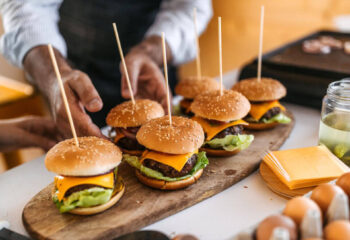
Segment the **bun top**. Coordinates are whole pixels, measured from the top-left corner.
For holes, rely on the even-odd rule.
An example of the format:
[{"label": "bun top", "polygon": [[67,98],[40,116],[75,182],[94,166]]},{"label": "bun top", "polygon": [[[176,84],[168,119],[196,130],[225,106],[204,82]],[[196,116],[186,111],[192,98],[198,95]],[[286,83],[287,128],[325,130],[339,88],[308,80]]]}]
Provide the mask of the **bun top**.
[{"label": "bun top", "polygon": [[191,105],[191,111],[197,116],[208,119],[212,120],[223,121],[231,121],[241,119],[247,115],[250,110],[250,104],[246,97],[238,92],[231,90],[224,90],[221,96],[219,90],[205,93],[197,96]]},{"label": "bun top", "polygon": [[120,164],[122,156],[122,154],[118,147],[108,140],[96,137],[78,137],[79,147],[76,146],[74,139],[70,139],[60,142],[50,149],[46,156],[45,161],[46,168],[50,171],[63,176],[92,176],[106,173]]},{"label": "bun top", "polygon": [[175,89],[175,93],[184,97],[185,98],[189,99],[193,99],[198,95],[203,93],[204,92],[217,90],[221,87],[220,86],[219,82],[212,78],[208,77],[203,77],[199,80],[198,78],[193,76],[194,77],[189,77],[182,80],[176,85]]},{"label": "bun top", "polygon": [[185,154],[196,150],[201,147],[204,141],[204,133],[201,126],[196,122],[190,119],[182,117],[174,116],[172,118],[172,125],[169,124],[169,119],[167,115],[163,117],[151,120],[142,126],[137,133],[136,137],[139,143],[149,149],[165,153],[174,154]]},{"label": "bun top", "polygon": [[130,127],[137,127],[142,125],[148,121],[152,119],[164,116],[164,111],[161,105],[154,101],[147,99],[139,99],[135,101],[135,105],[130,101],[123,102],[112,109],[107,116],[106,121],[109,126],[116,127],[121,127],[125,128]]},{"label": "bun top", "polygon": [[285,87],[278,81],[270,78],[261,78],[261,81],[258,81],[257,78],[251,78],[249,79],[245,79],[235,84],[231,89],[241,93],[251,101],[271,101],[280,99],[285,96],[287,92]]}]

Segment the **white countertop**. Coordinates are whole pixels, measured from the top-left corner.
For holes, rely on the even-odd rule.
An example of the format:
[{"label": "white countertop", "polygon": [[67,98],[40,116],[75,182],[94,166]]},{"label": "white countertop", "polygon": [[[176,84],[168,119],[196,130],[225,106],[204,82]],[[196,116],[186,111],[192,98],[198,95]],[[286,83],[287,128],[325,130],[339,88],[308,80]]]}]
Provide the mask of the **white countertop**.
[{"label": "white countertop", "polygon": [[[259,174],[255,173],[238,183],[224,191],[200,203],[145,228],[163,232],[171,236],[181,233],[190,233],[202,240],[223,239],[231,239],[233,235],[249,227],[265,217],[280,210],[284,205],[286,200],[276,195],[267,188]],[[43,157],[37,159],[10,170],[0,175],[0,220],[6,220],[10,222],[10,229],[25,235],[27,234],[23,226],[21,218],[22,210],[26,203],[38,192],[53,181],[54,174],[48,172],[44,167]],[[317,145],[320,112],[316,110],[295,105],[285,104],[288,109],[293,112],[296,120],[296,125],[290,137],[284,144],[281,149],[287,149],[311,146]]]}]

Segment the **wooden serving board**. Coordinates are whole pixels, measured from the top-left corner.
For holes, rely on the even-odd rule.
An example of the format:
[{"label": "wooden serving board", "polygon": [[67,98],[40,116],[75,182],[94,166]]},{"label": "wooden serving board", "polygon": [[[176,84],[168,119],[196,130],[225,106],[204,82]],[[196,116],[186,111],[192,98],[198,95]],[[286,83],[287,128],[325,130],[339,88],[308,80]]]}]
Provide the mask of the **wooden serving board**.
[{"label": "wooden serving board", "polygon": [[197,183],[183,190],[171,191],[164,191],[152,189],[141,184],[137,180],[134,174],[134,170],[126,164],[121,164],[119,170],[124,180],[126,186],[126,190],[124,195],[118,203],[108,210],[102,213],[91,216],[80,216],[69,214],[60,214],[51,199],[52,183],[31,199],[24,209],[22,217],[24,225],[28,232],[33,238],[40,239],[51,239],[55,240],[64,239],[100,239],[112,239],[123,234],[134,231],[167,217],[208,198],[222,191],[236,183],[250,174],[257,169],[264,153],[267,149],[276,150],[281,146],[288,137],[294,125],[294,119],[293,122],[287,125],[282,125],[270,130],[258,132],[254,132],[255,140],[249,148],[232,157],[220,158],[210,158],[210,163]]},{"label": "wooden serving board", "polygon": [[292,198],[298,196],[302,196],[313,190],[316,187],[309,187],[291,190],[281,181],[279,179],[269,167],[265,162],[261,162],[259,170],[260,170],[260,174],[267,185],[272,191],[281,196],[285,198]]}]

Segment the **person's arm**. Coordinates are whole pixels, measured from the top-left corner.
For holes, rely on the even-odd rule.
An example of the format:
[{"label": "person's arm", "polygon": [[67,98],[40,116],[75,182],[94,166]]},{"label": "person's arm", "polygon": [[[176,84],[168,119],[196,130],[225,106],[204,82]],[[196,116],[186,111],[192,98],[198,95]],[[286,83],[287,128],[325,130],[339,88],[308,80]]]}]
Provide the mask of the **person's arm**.
[{"label": "person's arm", "polygon": [[55,123],[51,120],[39,117],[33,117],[25,117],[13,119],[5,120],[0,120],[0,152],[6,152],[15,150],[20,148],[33,147],[38,147],[42,148],[47,151],[56,144],[59,137],[57,129]]},{"label": "person's arm", "polygon": [[71,137],[71,133],[66,114],[52,65],[46,44],[51,43],[55,49],[55,53],[64,82],[66,92],[73,116],[74,122],[79,136],[91,135],[102,136],[101,132],[97,126],[93,124],[89,116],[86,114],[85,109],[91,112],[99,111],[102,107],[102,101],[88,76],[80,71],[72,69],[65,60],[66,48],[65,42],[59,32],[57,24],[59,19],[58,10],[62,0],[38,0],[34,1],[22,0],[3,0],[0,5],[0,10],[2,15],[5,32],[1,39],[0,48],[3,55],[11,62],[19,67],[23,67],[30,80],[35,84],[48,100],[54,117],[63,136],[67,138]]},{"label": "person's arm", "polygon": [[[163,66],[161,38],[161,33],[164,32],[166,36],[167,52],[167,61],[175,65],[180,64],[195,58],[196,52],[193,19],[193,8],[197,8],[197,21],[199,34],[203,32],[212,16],[212,11],[211,0],[164,0],[161,5],[160,10],[153,24],[147,32],[143,41],[132,49],[125,57],[126,62],[134,94],[138,98],[149,98],[158,101],[166,108],[166,91],[163,74],[160,68]],[[122,96],[125,98],[131,98],[128,89],[124,72],[121,64],[120,66],[122,77]]]}]

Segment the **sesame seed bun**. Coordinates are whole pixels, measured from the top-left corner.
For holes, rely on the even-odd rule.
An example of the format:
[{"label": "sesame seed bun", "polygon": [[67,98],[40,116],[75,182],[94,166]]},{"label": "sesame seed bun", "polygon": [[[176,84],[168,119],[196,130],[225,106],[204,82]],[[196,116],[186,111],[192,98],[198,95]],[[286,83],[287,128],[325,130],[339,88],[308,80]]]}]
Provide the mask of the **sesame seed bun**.
[{"label": "sesame seed bun", "polygon": [[246,97],[247,97],[249,101],[271,101],[280,99],[284,97],[287,93],[286,89],[279,81],[269,78],[261,78],[261,81],[258,81],[257,78],[251,78],[249,79],[245,79],[235,84],[231,89],[242,93]]},{"label": "sesame seed bun", "polygon": [[174,154],[183,154],[195,151],[203,144],[204,140],[204,133],[202,127],[196,122],[190,119],[182,117],[176,116],[172,116],[172,125],[170,125],[168,116],[163,117],[151,120],[142,126],[137,133],[136,137],[139,143],[149,149],[165,153]]},{"label": "sesame seed bun", "polygon": [[202,148],[199,150],[204,151],[205,151],[207,156],[214,157],[225,157],[232,156],[240,152],[239,148],[233,151],[228,151],[221,149],[216,149],[210,148],[206,147],[208,148]]},{"label": "sesame seed bun", "polygon": [[165,190],[175,190],[184,188],[195,183],[201,176],[203,172],[203,169],[201,169],[198,171],[192,176],[188,178],[181,180],[177,181],[169,182],[162,180],[161,180],[150,178],[144,175],[138,170],[136,170],[136,176],[140,182],[144,184],[153,188]]},{"label": "sesame seed bun", "polygon": [[198,78],[193,76],[194,77],[189,77],[184,79],[179,82],[175,88],[175,93],[184,97],[185,98],[189,99],[193,99],[198,95],[208,91],[219,90],[220,86],[220,84],[215,79],[208,77],[203,77],[199,80]]},{"label": "sesame seed bun", "polygon": [[118,147],[110,141],[96,137],[78,137],[79,147],[76,146],[74,139],[70,139],[60,142],[50,149],[46,156],[45,161],[46,168],[50,171],[63,176],[92,176],[106,173],[120,164],[122,158],[122,154]]},{"label": "sesame seed bun", "polygon": [[248,100],[243,95],[238,92],[230,90],[224,90],[222,95],[220,95],[220,91],[218,90],[198,95],[194,100],[191,106],[191,111],[197,116],[208,119],[212,120],[225,121],[231,121],[241,119],[246,116],[249,112],[250,108],[250,104]]},{"label": "sesame seed bun", "polygon": [[136,127],[140,126],[150,120],[156,118],[164,116],[164,111],[161,105],[154,101],[147,99],[139,99],[135,101],[135,105],[130,101],[123,102],[112,109],[107,116],[106,122],[109,126],[116,127],[121,127],[125,128],[130,127]]},{"label": "sesame seed bun", "polygon": [[249,123],[249,125],[244,126],[245,129],[256,130],[264,130],[273,128],[280,124],[281,123],[275,122],[271,123]]},{"label": "sesame seed bun", "polygon": [[72,210],[71,210],[68,212],[74,214],[79,215],[91,215],[99,213],[104,211],[111,207],[118,202],[123,195],[125,191],[125,187],[124,182],[122,188],[122,189],[114,194],[109,201],[101,205],[93,206],[95,207],[76,208]]}]

